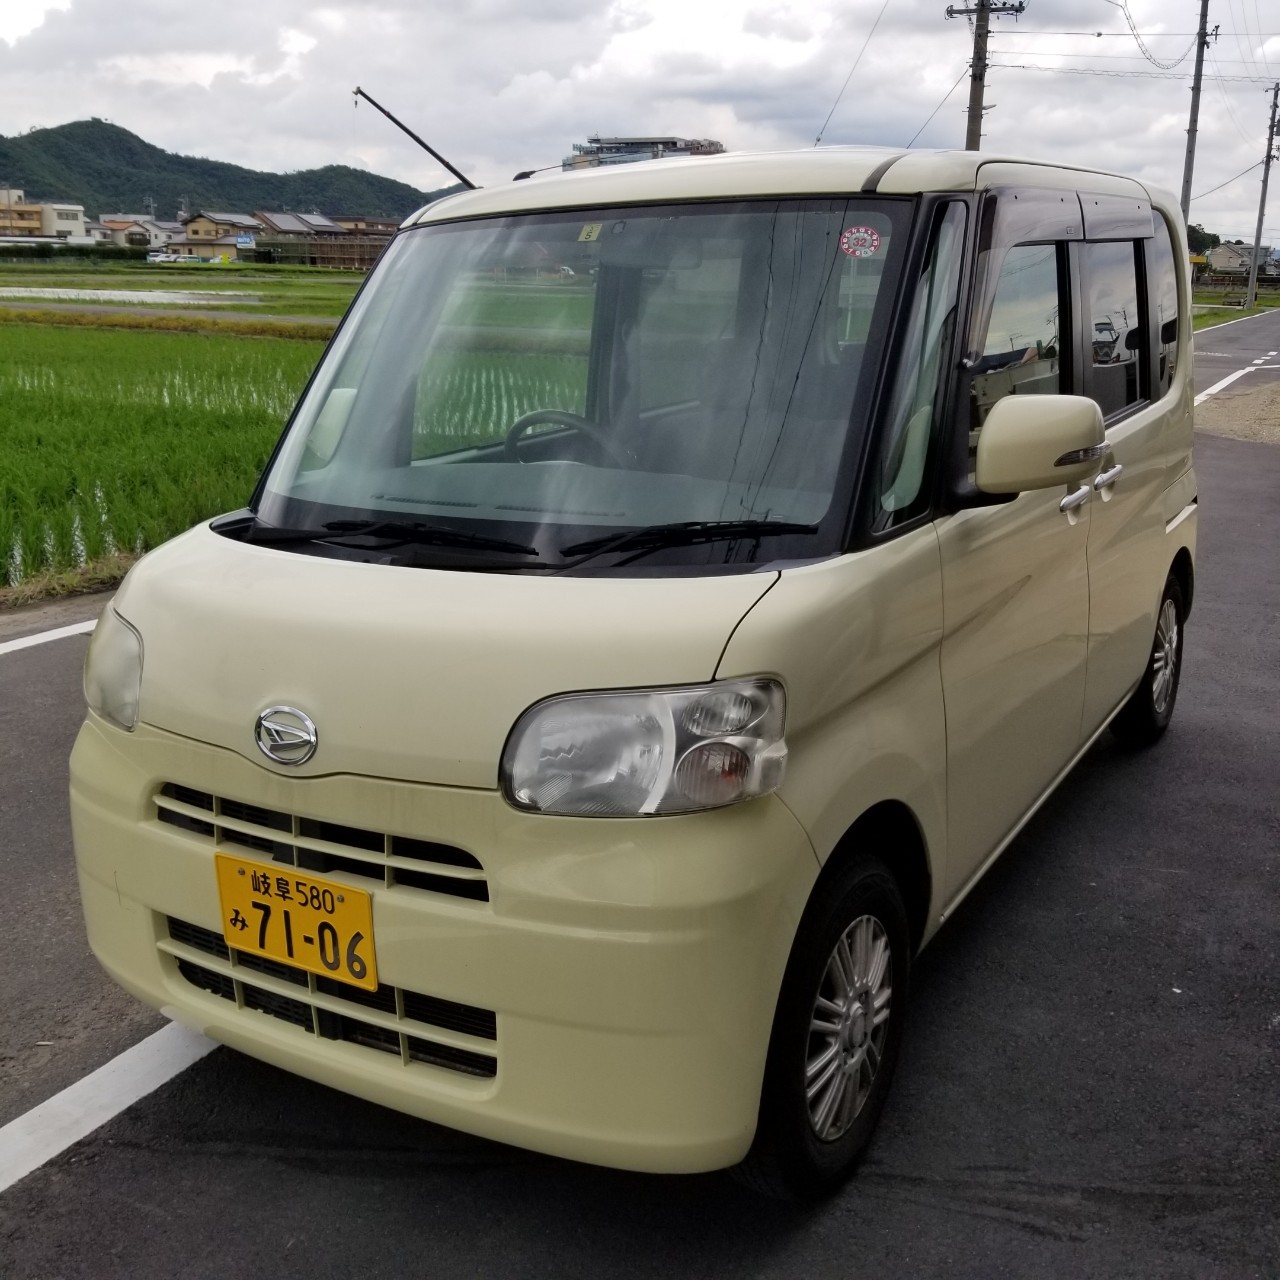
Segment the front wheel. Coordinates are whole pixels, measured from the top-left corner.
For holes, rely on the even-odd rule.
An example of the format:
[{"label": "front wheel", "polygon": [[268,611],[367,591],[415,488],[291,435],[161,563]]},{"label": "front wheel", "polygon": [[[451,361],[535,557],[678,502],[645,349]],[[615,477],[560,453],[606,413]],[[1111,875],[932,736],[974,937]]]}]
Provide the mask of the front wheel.
[{"label": "front wheel", "polygon": [[1170,574],[1166,582],[1157,614],[1156,629],[1151,654],[1141,682],[1112,722],[1112,731],[1118,739],[1130,746],[1151,745],[1164,733],[1172,717],[1178,690],[1182,663],[1185,608],[1182,590],[1177,578]]},{"label": "front wheel", "polygon": [[776,1198],[808,1200],[834,1191],[855,1169],[870,1141],[886,1097],[899,1052],[905,1016],[910,960],[910,938],[905,907],[896,880],[879,862],[862,861],[843,870],[806,911],[788,966],[774,1021],[755,1144],[734,1175],[751,1188]]}]

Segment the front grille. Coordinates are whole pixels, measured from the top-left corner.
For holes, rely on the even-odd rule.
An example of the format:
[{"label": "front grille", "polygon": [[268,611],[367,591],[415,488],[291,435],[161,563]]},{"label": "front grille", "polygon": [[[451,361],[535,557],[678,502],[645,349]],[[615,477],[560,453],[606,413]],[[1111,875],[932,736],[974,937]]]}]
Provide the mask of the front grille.
[{"label": "front grille", "polygon": [[165,783],[154,796],[158,820],[210,841],[213,845],[243,847],[269,856],[275,861],[315,873],[338,872],[372,880],[385,886],[429,892],[477,902],[489,902],[489,891],[481,862],[466,850],[425,840],[362,829],[273,810],[214,795],[174,783]]},{"label": "front grille", "polygon": [[159,943],[161,949],[176,959],[178,973],[192,985],[225,1000],[283,1021],[322,1039],[345,1042],[397,1057],[405,1066],[421,1063],[476,1077],[495,1077],[498,1060],[479,1043],[473,1048],[452,1042],[452,1035],[493,1043],[498,1037],[495,1011],[382,984],[373,992],[232,948],[216,932],[167,916],[168,939]]}]

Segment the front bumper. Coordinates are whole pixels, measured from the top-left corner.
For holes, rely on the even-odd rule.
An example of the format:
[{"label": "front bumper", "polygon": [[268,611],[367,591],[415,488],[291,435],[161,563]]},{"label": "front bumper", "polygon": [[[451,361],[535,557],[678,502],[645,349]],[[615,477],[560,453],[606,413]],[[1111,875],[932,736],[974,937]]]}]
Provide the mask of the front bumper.
[{"label": "front bumper", "polygon": [[[559,818],[515,812],[497,793],[348,776],[288,778],[232,752],[142,725],[126,735],[90,715],[70,761],[73,834],[90,945],[108,972],[138,998],[223,1043],[314,1080],[450,1127],[564,1157],[652,1172],[693,1172],[731,1165],[745,1154],[753,1136],[772,1017],[791,942],[820,867],[804,832],[776,796],[700,815],[628,820]],[[478,858],[489,900],[459,897],[388,876],[371,890],[379,978],[392,993],[386,1008],[369,1010],[285,976],[239,965],[237,953],[213,954],[222,931],[212,855],[227,831],[197,820],[184,829],[161,820],[156,798],[164,786],[227,800],[226,811],[243,817],[246,806],[316,822],[438,843]],[[472,1011],[424,1025],[420,1008]],[[369,890],[370,880],[331,869],[331,879]],[[338,1025],[366,1027],[367,1035],[337,1037]],[[238,843],[226,851],[272,861]]]}]

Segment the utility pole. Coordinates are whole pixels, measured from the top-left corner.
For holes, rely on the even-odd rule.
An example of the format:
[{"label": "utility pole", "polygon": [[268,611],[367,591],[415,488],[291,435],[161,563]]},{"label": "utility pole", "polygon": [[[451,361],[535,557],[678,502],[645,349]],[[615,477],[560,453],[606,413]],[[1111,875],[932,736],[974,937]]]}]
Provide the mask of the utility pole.
[{"label": "utility pole", "polygon": [[973,52],[965,150],[979,151],[984,107],[985,77],[988,65],[987,51],[990,16],[1019,15],[1026,9],[1025,0],[1002,2],[995,0],[977,0],[972,7],[947,6],[946,17],[969,16],[975,19]]},{"label": "utility pole", "polygon": [[1200,15],[1196,46],[1196,55],[1192,91],[1192,98],[1187,136],[1181,199],[1181,207],[1185,221],[1189,221],[1189,208],[1191,201],[1191,188],[1197,135],[1204,55],[1210,39],[1216,40],[1218,32],[1216,24],[1211,34],[1207,29],[1207,20],[1209,0],[1201,0]]},{"label": "utility pole", "polygon": [[1252,308],[1256,300],[1256,290],[1259,265],[1258,261],[1264,221],[1268,187],[1270,165],[1272,161],[1277,122],[1277,107],[1280,102],[1280,81],[1273,85],[1270,120],[1264,161],[1261,194],[1245,308]]}]

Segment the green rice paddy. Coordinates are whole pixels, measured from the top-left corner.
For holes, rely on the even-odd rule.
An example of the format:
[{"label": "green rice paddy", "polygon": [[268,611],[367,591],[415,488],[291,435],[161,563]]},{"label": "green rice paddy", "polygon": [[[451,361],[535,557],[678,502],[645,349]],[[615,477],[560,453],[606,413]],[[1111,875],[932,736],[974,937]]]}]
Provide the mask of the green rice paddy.
[{"label": "green rice paddy", "polygon": [[293,340],[7,325],[0,333],[0,584],[12,587],[41,574],[80,569],[107,556],[140,553],[213,514],[244,505],[299,392],[323,348],[323,343]]}]

